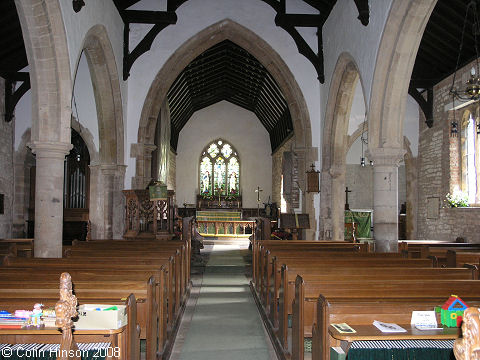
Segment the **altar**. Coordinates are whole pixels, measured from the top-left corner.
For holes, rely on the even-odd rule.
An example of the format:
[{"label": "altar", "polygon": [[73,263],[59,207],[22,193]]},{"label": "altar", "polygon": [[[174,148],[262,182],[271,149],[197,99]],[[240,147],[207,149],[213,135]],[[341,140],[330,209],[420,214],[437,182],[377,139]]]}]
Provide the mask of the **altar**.
[{"label": "altar", "polygon": [[[372,216],[373,210],[345,210],[345,225],[355,223],[355,236],[358,240],[358,238],[371,238],[371,234]],[[345,226],[345,231],[347,231],[347,226]],[[349,236],[346,233],[345,236]]]},{"label": "altar", "polygon": [[219,209],[217,208],[225,209],[238,209],[242,208],[242,199],[241,195],[235,196],[228,196],[224,195],[218,196],[211,196],[197,195],[197,209]]}]

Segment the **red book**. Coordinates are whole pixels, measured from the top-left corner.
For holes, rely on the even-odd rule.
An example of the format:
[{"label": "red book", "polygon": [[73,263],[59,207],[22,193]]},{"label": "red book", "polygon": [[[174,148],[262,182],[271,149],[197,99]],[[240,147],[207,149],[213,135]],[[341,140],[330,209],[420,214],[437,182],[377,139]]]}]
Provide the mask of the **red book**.
[{"label": "red book", "polygon": [[0,329],[20,329],[24,326],[20,324],[1,324],[0,327]]}]

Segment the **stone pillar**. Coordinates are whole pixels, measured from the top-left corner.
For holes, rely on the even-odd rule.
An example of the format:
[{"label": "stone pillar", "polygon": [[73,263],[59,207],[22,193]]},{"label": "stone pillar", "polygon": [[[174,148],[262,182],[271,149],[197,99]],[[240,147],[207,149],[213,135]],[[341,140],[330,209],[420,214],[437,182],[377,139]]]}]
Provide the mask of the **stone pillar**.
[{"label": "stone pillar", "polygon": [[123,235],[124,198],[122,192],[124,185],[125,166],[94,164],[90,166],[90,193],[89,216],[91,223],[91,235],[92,239],[120,239]]},{"label": "stone pillar", "polygon": [[4,197],[3,212],[0,212],[0,238],[7,238],[12,236],[12,219],[14,199],[14,172],[13,159],[14,119],[9,122],[5,122],[5,108],[4,104],[5,94],[5,81],[0,77],[0,170],[0,192]]},{"label": "stone pillar", "polygon": [[331,197],[332,189],[332,178],[328,170],[322,170],[321,174],[320,189],[320,209],[319,232],[319,240],[331,240],[333,232],[331,202],[332,196]]},{"label": "stone pillar", "polygon": [[332,227],[332,240],[339,241],[343,241],[344,239],[345,215],[344,211],[345,207],[345,178],[346,170],[345,166],[337,166],[333,165],[329,171],[331,178],[331,205]]},{"label": "stone pillar", "polygon": [[153,144],[141,144],[137,143],[131,145],[131,157],[136,158],[136,175],[132,179],[132,189],[144,189],[148,185],[152,178],[151,173],[151,165],[152,153],[157,147]]},{"label": "stone pillar", "polygon": [[367,156],[369,160],[373,161],[374,165],[373,185],[374,209],[373,216],[374,224],[375,252],[398,252],[398,167],[405,154],[405,150],[397,148],[376,148],[367,150]]},{"label": "stone pillar", "polygon": [[29,145],[32,150],[36,155],[36,179],[35,202],[35,234],[34,251],[36,257],[43,257],[58,258],[62,257],[63,204],[64,166],[64,159],[72,147],[70,143],[50,142],[35,142]]}]

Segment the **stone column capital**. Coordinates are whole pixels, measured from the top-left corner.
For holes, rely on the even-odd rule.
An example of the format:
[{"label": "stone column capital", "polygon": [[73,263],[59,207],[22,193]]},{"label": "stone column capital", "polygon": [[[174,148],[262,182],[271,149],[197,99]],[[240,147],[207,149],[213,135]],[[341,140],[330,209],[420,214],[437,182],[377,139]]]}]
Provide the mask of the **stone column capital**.
[{"label": "stone column capital", "polygon": [[90,169],[95,171],[100,171],[104,173],[109,174],[115,175],[120,174],[120,175],[125,174],[127,165],[106,164],[93,163],[89,165]]},{"label": "stone column capital", "polygon": [[71,143],[55,142],[51,142],[33,141],[27,145],[37,157],[50,158],[57,158],[64,159],[65,157],[69,153],[73,146]]},{"label": "stone column capital", "polygon": [[336,179],[345,174],[345,166],[337,165],[332,165],[328,171],[329,175],[334,179]]},{"label": "stone column capital", "polygon": [[369,160],[373,161],[374,166],[393,166],[398,167],[400,163],[404,158],[406,151],[402,148],[375,148],[371,149],[367,149],[366,156]]},{"label": "stone column capital", "polygon": [[151,156],[151,152],[158,148],[157,147],[157,146],[153,144],[137,143],[132,143],[131,146],[130,157],[135,158],[146,156]]}]

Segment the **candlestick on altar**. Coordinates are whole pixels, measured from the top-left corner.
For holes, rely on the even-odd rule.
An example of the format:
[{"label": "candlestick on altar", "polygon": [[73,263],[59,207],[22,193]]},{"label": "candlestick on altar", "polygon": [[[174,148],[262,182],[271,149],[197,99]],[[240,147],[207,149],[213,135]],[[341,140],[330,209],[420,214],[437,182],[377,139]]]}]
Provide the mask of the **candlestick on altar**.
[{"label": "candlestick on altar", "polygon": [[258,186],[257,185],[257,189],[255,191],[257,194],[257,215],[259,218],[259,212],[260,196],[260,192],[261,192],[264,190],[262,189]]},{"label": "candlestick on altar", "polygon": [[218,186],[214,189],[217,191],[218,195],[218,204],[220,208],[221,206],[221,197],[222,187],[218,187]]}]

